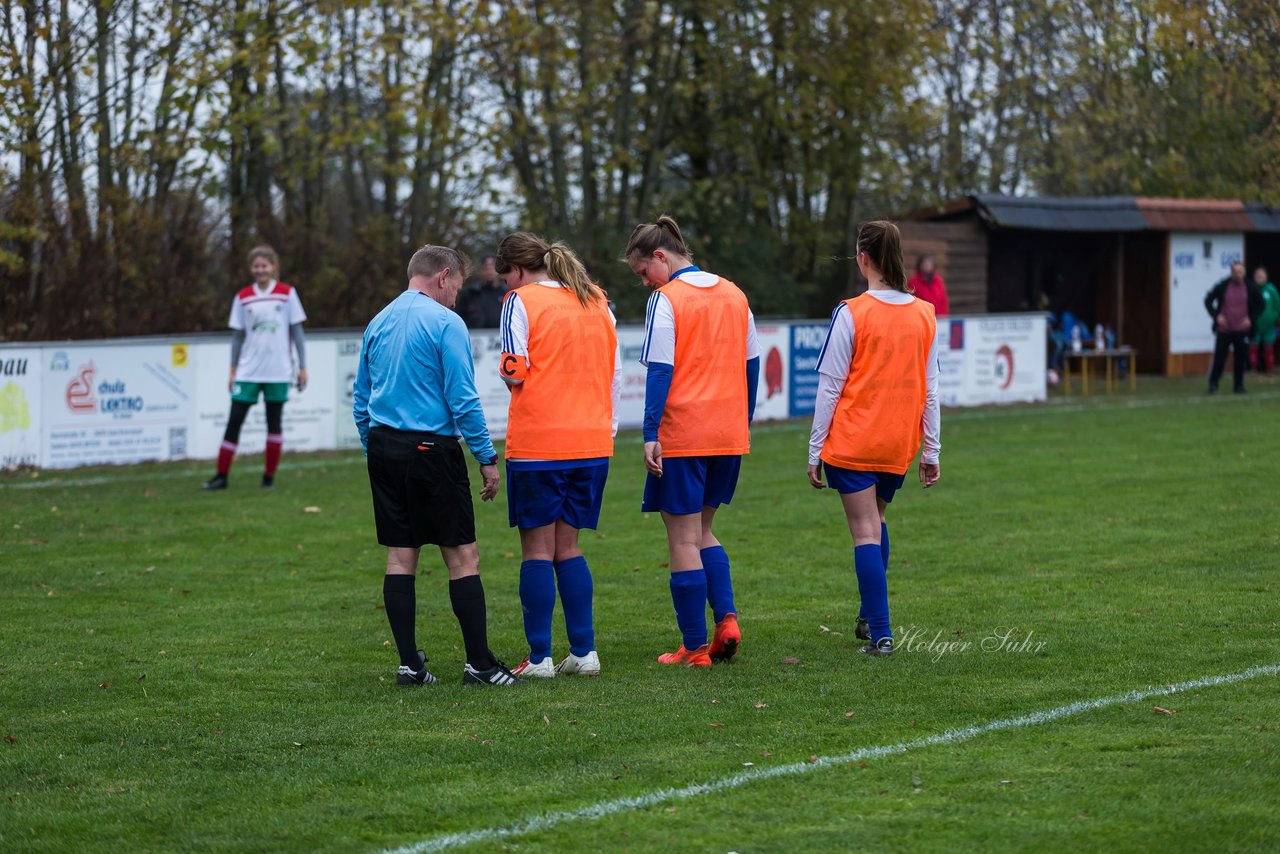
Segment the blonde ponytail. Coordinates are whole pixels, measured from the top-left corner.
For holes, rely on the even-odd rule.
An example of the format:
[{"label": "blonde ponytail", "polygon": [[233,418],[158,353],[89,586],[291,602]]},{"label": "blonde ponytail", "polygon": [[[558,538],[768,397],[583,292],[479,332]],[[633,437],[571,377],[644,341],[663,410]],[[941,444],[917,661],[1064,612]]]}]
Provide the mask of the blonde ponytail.
[{"label": "blonde ponytail", "polygon": [[548,247],[543,259],[546,268],[552,277],[574,293],[584,307],[596,300],[604,298],[604,293],[600,287],[592,282],[582,262],[568,246],[560,241]]}]

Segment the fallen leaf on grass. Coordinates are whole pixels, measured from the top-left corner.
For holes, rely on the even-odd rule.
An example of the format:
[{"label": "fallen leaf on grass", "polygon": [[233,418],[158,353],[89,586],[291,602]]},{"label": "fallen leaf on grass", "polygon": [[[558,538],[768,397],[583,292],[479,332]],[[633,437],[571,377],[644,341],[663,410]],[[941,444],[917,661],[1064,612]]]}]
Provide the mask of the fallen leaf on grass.
[{"label": "fallen leaf on grass", "polygon": [[550,726],[550,721],[548,716],[544,714],[543,717],[544,724],[547,726]]},{"label": "fallen leaf on grass", "polygon": [[114,794],[124,793],[125,789],[117,787],[108,787],[103,790],[107,793]]},{"label": "fallen leaf on grass", "polygon": [[306,506],[303,508],[303,512],[313,514],[321,512],[321,508],[317,506]]},{"label": "fallen leaf on grass", "polygon": [[807,761],[811,764],[816,764],[818,760],[818,755],[811,755]]},{"label": "fallen leaf on grass", "polygon": [[156,569],[157,568],[153,565],[148,567],[143,570],[144,573],[153,573]]},{"label": "fallen leaf on grass", "polygon": [[1153,713],[1169,716],[1172,716],[1176,714],[1176,710],[1168,709],[1160,706],[1156,706],[1152,709]]},{"label": "fallen leaf on grass", "polygon": [[762,701],[754,704],[754,707],[758,709],[767,708],[768,704]]},{"label": "fallen leaf on grass", "polygon": [[17,744],[17,738],[12,735],[5,735],[4,740],[8,743],[13,744]]},{"label": "fallen leaf on grass", "polygon": [[784,664],[797,664],[801,661],[795,657],[787,657],[782,660]]},{"label": "fallen leaf on grass", "polygon": [[844,715],[846,718],[850,718],[854,715],[854,711],[850,710],[845,712]]},{"label": "fallen leaf on grass", "polygon": [[295,741],[291,743],[296,747],[300,748],[304,746],[303,743]]},{"label": "fallen leaf on grass", "polygon": [[102,682],[97,686],[104,689],[111,687],[112,683],[110,682]]},{"label": "fallen leaf on grass", "polygon": [[1013,781],[1009,780],[1002,780],[998,782],[1001,784],[999,785],[1006,785],[1011,783]]},{"label": "fallen leaf on grass", "polygon": [[146,678],[146,675],[147,674],[143,673],[135,680],[139,683],[143,683]]},{"label": "fallen leaf on grass", "polygon": [[755,763],[747,761],[749,762],[744,762],[741,764],[745,767],[753,767]]},{"label": "fallen leaf on grass", "polygon": [[726,724],[717,722],[712,722],[708,724],[710,727],[719,728],[723,728]]},{"label": "fallen leaf on grass", "polygon": [[827,626],[823,625],[820,624],[819,627],[820,631],[824,633],[828,633],[831,631]]}]

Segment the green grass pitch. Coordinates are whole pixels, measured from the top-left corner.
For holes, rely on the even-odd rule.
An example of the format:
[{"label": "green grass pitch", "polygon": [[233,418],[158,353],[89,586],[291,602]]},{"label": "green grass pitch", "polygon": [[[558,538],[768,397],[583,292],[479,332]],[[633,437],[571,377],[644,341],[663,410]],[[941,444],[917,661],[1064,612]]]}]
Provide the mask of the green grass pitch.
[{"label": "green grass pitch", "polygon": [[[911,477],[890,510],[892,618],[901,649],[891,660],[857,656],[852,549],[836,496],[805,484],[807,424],[759,425],[734,504],[722,512],[716,529],[731,555],[745,644],[734,663],[705,672],[660,668],[653,658],[679,643],[668,592],[662,521],[638,513],[643,472],[637,435],[620,436],[600,531],[582,537],[595,577],[600,679],[560,678],[509,691],[462,688],[460,643],[438,554],[427,554],[419,581],[419,638],[443,684],[414,690],[394,687],[395,658],[380,600],[384,552],[377,546],[360,455],[286,455],[274,492],[257,488],[258,457],[238,459],[229,492],[202,493],[207,463],[0,475],[0,851],[371,851],[405,845],[771,767],[907,741],[1070,704],[1280,662],[1280,432],[1280,387],[1254,382],[1250,396],[1203,397],[1200,381],[1144,381],[1142,394],[943,415],[942,483],[925,493]],[[1280,678],[1268,676],[1116,705],[1059,719],[801,773],[477,843],[467,850],[870,851],[1041,850],[1276,850],[1280,844]],[[525,654],[517,590],[519,547],[500,500],[476,508],[493,649],[513,665]],[[555,657],[568,651],[557,612]]]}]

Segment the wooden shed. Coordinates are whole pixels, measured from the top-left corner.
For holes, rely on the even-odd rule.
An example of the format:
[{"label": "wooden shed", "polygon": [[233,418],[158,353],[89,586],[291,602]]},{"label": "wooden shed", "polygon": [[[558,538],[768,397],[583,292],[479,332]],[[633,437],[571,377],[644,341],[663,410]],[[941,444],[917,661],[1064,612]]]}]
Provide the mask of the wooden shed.
[{"label": "wooden shed", "polygon": [[1250,271],[1261,264],[1280,276],[1280,209],[1234,200],[1195,200],[1130,197],[1024,197],[977,195],[960,198],[944,208],[916,211],[901,226],[909,264],[914,247],[926,247],[935,257],[952,294],[953,313],[1028,311],[1047,305],[1054,312],[1070,310],[1088,324],[1102,323],[1116,331],[1118,342],[1137,348],[1140,371],[1189,376],[1207,371],[1214,341],[1202,301],[1208,288],[1227,275],[1231,262],[1243,259]]}]

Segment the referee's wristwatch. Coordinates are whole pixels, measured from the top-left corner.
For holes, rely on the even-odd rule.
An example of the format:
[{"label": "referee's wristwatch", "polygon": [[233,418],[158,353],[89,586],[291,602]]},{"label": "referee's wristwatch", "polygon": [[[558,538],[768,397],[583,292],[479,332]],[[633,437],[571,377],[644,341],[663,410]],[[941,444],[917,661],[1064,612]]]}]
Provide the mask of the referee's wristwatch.
[{"label": "referee's wristwatch", "polygon": [[497,455],[495,455],[487,460],[482,460],[478,461],[480,465],[485,466],[491,466],[496,465],[498,459]]}]

